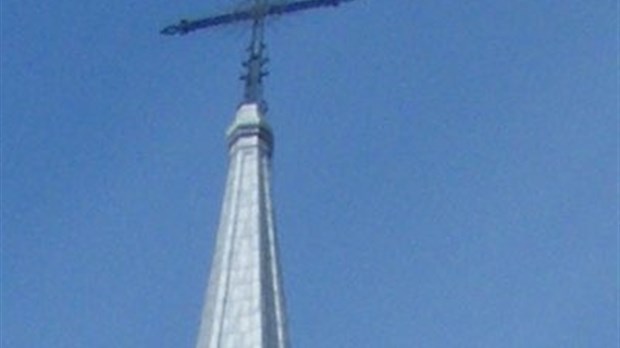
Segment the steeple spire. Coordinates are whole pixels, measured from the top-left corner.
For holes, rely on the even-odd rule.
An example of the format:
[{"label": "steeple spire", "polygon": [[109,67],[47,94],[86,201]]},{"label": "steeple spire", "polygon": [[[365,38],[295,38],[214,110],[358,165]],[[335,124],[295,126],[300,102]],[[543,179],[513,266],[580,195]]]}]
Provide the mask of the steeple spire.
[{"label": "steeple spire", "polygon": [[264,32],[265,21],[268,16],[278,16],[323,7],[335,6],[353,0],[301,0],[272,4],[265,0],[254,0],[252,5],[241,10],[196,20],[182,20],[177,24],[165,27],[160,33],[167,35],[183,35],[196,30],[243,21],[252,21],[252,36],[247,50],[249,57],[243,64],[245,70],[241,78],[245,82],[243,100],[227,133],[229,148],[229,168],[219,225],[216,244],[196,348],[288,348],[288,338],[275,222],[271,196],[271,158],[273,150],[273,134],[263,115],[266,109],[263,93],[263,79],[267,74],[265,67],[267,62]]},{"label": "steeple spire", "polygon": [[277,239],[271,195],[271,158],[273,147],[273,136],[270,128],[262,116],[260,107],[254,103],[241,105],[227,134],[229,143],[229,169],[210,277],[196,348],[286,348],[288,344],[284,297],[279,260]]}]

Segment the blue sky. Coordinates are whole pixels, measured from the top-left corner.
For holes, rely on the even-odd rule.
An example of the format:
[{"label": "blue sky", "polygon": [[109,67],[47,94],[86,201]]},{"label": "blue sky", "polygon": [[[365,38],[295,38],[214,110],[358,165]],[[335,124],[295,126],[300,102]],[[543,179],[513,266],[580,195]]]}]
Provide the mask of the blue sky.
[{"label": "blue sky", "polygon": [[[292,341],[294,347],[615,347],[618,342],[618,3],[611,0],[358,1],[336,10],[327,9],[273,21],[268,30],[271,75],[267,80],[268,117],[276,133],[274,191]],[[196,336],[227,166],[224,132],[241,97],[240,66],[249,31],[243,24],[179,38],[161,37],[157,30],[184,17],[191,18],[235,8],[235,1],[75,1],[3,0],[2,5],[2,326],[1,345],[8,348],[55,347],[192,347]]]}]

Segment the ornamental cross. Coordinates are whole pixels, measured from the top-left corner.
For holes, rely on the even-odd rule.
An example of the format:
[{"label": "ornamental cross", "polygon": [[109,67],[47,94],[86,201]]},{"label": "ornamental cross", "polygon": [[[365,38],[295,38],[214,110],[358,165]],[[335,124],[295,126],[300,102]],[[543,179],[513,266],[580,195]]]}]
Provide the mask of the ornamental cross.
[{"label": "ornamental cross", "polygon": [[244,95],[244,103],[255,103],[263,106],[262,91],[262,79],[268,74],[264,69],[268,61],[265,55],[264,31],[265,19],[270,16],[278,16],[323,7],[334,7],[354,0],[305,0],[273,4],[266,0],[255,0],[251,6],[232,12],[195,20],[182,20],[177,24],[165,27],[160,33],[166,35],[184,35],[194,31],[243,21],[252,21],[251,41],[247,50],[249,57],[243,64],[245,71],[241,78],[245,82]]}]

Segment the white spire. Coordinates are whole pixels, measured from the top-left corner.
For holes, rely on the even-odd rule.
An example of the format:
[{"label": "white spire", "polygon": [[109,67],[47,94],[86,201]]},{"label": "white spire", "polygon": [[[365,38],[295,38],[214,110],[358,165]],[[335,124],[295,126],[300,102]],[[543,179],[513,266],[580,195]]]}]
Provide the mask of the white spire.
[{"label": "white spire", "polygon": [[261,108],[256,104],[244,104],[239,107],[235,118],[228,132],[230,162],[216,245],[197,344],[196,348],[286,348],[288,343],[281,275],[278,260],[277,239],[271,197],[270,179],[273,138],[270,128],[263,118]]}]

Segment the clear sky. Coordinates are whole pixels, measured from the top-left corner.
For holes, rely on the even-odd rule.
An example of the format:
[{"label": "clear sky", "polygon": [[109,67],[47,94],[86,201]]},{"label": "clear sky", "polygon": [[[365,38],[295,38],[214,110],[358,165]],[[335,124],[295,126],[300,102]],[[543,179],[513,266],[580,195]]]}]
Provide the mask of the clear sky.
[{"label": "clear sky", "polygon": [[[618,347],[618,3],[614,0],[574,0],[386,1],[360,0],[337,9],[326,9],[275,20],[268,29],[271,74],[267,80],[268,117],[276,133],[274,191],[292,341],[295,347],[547,348]],[[249,31],[242,25],[177,38],[158,36],[159,29],[184,17],[191,18],[236,8],[240,2],[225,0],[76,1],[3,0],[1,57],[2,171],[2,348],[193,347],[196,336],[227,168],[224,132],[241,97],[241,84],[237,79]]]}]

